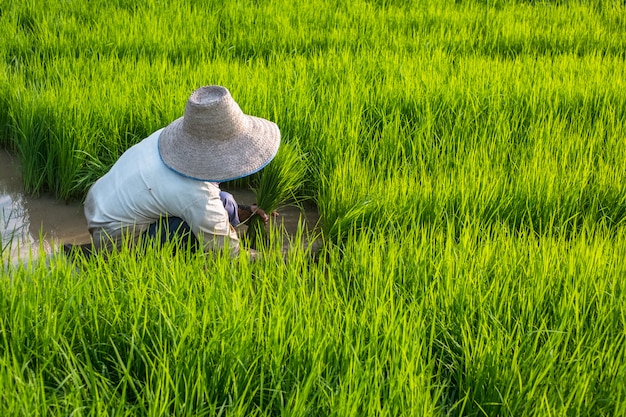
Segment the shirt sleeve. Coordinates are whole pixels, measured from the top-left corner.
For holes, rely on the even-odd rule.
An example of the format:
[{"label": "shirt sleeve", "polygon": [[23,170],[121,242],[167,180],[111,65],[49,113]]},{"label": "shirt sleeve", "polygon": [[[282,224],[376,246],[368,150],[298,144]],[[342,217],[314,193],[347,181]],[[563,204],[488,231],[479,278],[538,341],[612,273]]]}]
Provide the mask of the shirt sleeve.
[{"label": "shirt sleeve", "polygon": [[203,246],[206,252],[219,251],[226,249],[234,256],[238,254],[239,250],[239,239],[235,230],[230,223],[228,215],[220,198],[218,193],[212,194],[203,199],[196,200],[193,204],[188,207],[186,217],[187,222],[191,227],[194,233]]}]

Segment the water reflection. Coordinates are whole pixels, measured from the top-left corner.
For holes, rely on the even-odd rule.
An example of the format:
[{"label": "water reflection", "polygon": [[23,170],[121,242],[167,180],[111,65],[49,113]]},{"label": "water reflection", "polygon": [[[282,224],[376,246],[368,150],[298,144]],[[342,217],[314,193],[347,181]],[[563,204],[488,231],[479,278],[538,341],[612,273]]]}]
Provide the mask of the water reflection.
[{"label": "water reflection", "polygon": [[[27,260],[32,256],[38,256],[40,248],[36,240],[30,233],[30,221],[28,211],[26,208],[23,196],[18,194],[8,194],[5,188],[0,188],[0,239],[1,243],[0,250],[2,254],[3,260],[10,260],[13,262],[20,260]],[[50,252],[50,244],[44,240],[42,243],[46,252]]]},{"label": "water reflection", "polygon": [[60,239],[68,241],[84,240],[88,238],[80,203],[67,204],[55,200],[48,196],[33,198],[24,193],[18,162],[16,157],[4,150],[0,150],[0,251],[3,264],[25,261],[42,255],[41,250],[46,254],[51,253],[56,245],[55,241]]},{"label": "water reflection", "polygon": [[19,191],[19,184],[21,181],[17,164],[13,157],[7,153],[3,151],[1,155],[0,166],[0,252],[2,256],[3,265],[10,261],[13,263],[19,259],[28,259],[32,253],[30,249],[36,246],[33,238],[30,234],[30,222],[27,209],[26,209],[23,196]]}]

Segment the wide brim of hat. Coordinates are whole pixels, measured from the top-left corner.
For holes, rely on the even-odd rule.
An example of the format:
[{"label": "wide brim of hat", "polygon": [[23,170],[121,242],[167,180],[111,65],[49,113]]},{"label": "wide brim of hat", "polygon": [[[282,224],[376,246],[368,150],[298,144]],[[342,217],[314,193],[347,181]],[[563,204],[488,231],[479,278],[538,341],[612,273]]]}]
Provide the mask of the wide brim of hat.
[{"label": "wide brim of hat", "polygon": [[185,132],[183,128],[184,116],[174,121],[164,128],[159,137],[159,151],[162,161],[172,170],[186,177],[202,181],[219,182],[224,182],[247,176],[259,171],[264,167],[276,156],[280,143],[280,130],[276,124],[265,119],[244,114],[243,121],[243,128],[232,138],[212,138],[201,141]]}]

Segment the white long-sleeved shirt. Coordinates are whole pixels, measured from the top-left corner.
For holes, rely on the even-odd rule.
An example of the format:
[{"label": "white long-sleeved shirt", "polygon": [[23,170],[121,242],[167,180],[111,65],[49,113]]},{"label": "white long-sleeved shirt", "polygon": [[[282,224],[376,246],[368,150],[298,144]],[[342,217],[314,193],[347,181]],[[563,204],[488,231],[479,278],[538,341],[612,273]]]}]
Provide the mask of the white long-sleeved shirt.
[{"label": "white long-sleeved shirt", "polygon": [[239,241],[236,232],[230,224],[227,213],[219,196],[219,186],[215,183],[195,180],[177,173],[166,166],[161,159],[158,149],[158,139],[162,129],[127,150],[107,173],[92,186],[87,195],[84,208],[89,230],[94,238],[94,242],[97,246],[103,238],[109,238],[119,245],[124,234],[130,232],[134,240],[152,224],[164,215],[179,217],[188,223],[196,236],[203,244],[206,251],[221,249],[227,246],[235,253],[239,251]]}]

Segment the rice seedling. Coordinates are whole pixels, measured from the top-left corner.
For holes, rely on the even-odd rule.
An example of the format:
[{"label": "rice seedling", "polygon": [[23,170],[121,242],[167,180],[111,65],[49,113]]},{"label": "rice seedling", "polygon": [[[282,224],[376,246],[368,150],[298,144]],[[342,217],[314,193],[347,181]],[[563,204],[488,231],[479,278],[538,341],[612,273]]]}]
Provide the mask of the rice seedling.
[{"label": "rice seedling", "polygon": [[288,203],[294,203],[303,197],[298,194],[303,188],[306,181],[307,167],[306,157],[302,152],[297,142],[286,142],[281,145],[276,156],[270,164],[263,169],[262,173],[259,177],[258,184],[254,189],[256,197],[257,204],[268,211],[274,211],[279,209],[281,205]]},{"label": "rice seedling", "polygon": [[[257,205],[265,211],[271,217],[271,213],[278,210],[280,206],[289,203],[296,203],[304,197],[299,194],[306,181],[307,168],[306,157],[302,152],[296,141],[282,143],[274,159],[262,171],[258,178],[258,183],[254,189]],[[248,235],[251,244],[256,247],[267,241],[267,235],[264,220],[257,214],[253,214],[249,221]]]}]

